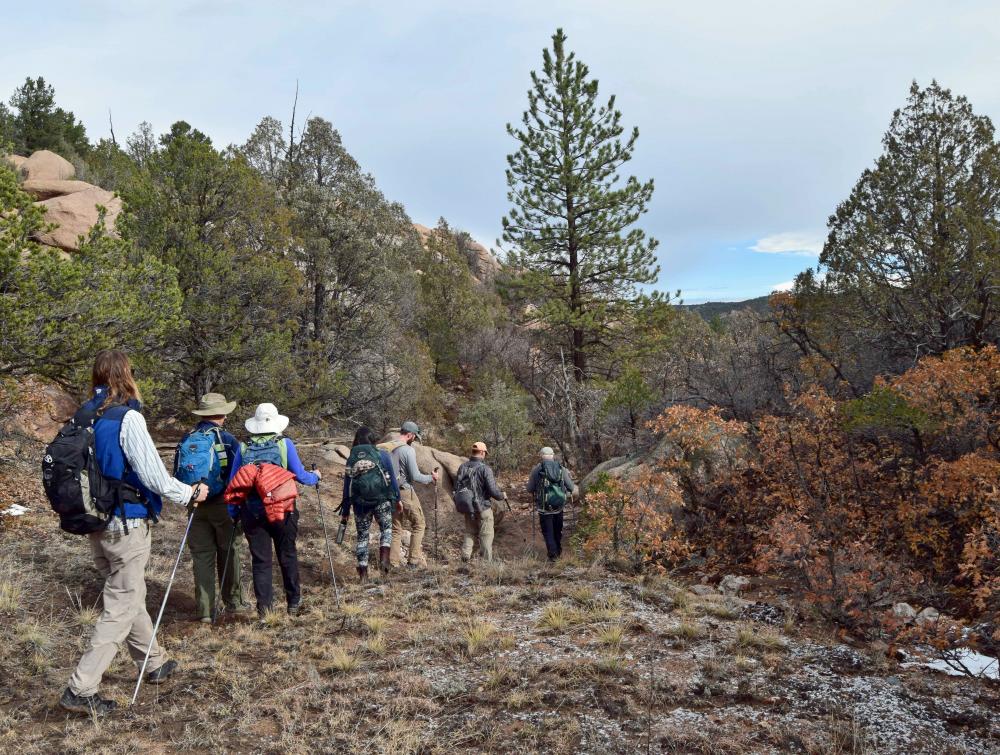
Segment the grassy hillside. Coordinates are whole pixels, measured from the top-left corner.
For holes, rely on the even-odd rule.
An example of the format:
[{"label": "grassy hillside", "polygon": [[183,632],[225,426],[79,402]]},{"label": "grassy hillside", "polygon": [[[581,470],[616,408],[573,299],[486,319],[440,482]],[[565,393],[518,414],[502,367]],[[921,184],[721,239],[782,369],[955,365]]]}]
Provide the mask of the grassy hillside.
[{"label": "grassy hillside", "polygon": [[[796,615],[773,594],[725,598],[706,585],[614,572],[573,556],[554,566],[544,563],[522,500],[497,537],[498,564],[465,566],[458,562],[458,519],[442,508],[442,556],[426,571],[402,570],[362,588],[354,577],[351,534],[335,554],[343,605],[334,603],[314,492],[305,491],[299,545],[307,611],[294,619],[278,613],[263,625],[246,617],[228,617],[215,627],[194,623],[189,557],[185,556],[160,633],[165,647],[181,664],[181,673],[162,687],[144,687],[138,705],[101,722],[65,715],[55,703],[97,617],[101,585],[84,539],[61,534],[37,498],[31,515],[7,522],[0,537],[0,743],[21,753],[176,752],[304,753],[361,751],[387,753],[520,752],[591,753],[896,752],[987,752],[1000,746],[999,696],[996,688],[901,667],[883,649],[850,647]],[[183,514],[174,507],[155,531],[148,580],[151,612],[159,605],[182,532]],[[122,651],[106,677],[102,692],[125,705],[134,686],[135,670]]]}]

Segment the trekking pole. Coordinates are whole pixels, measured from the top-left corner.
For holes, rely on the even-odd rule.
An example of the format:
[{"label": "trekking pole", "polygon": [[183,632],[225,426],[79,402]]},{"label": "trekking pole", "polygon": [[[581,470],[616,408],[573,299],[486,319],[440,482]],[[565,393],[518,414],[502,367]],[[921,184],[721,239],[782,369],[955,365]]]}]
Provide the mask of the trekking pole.
[{"label": "trekking pole", "polygon": [[[222,593],[225,588],[225,581],[227,574],[238,527],[237,523],[233,521],[233,528],[226,554],[226,558],[218,592]],[[212,625],[216,623],[218,614],[219,596],[217,596],[213,606],[212,619]]]},{"label": "trekking pole", "polygon": [[162,620],[167,602],[186,543],[197,504],[191,507],[187,523],[177,556],[167,586],[156,621],[153,628],[152,636],[148,645],[131,702],[131,706],[135,704],[141,687],[152,646],[155,642],[158,629]]},{"label": "trekking pole", "polygon": [[[322,525],[326,544],[326,548],[336,600],[337,608],[341,609],[341,602],[333,563],[331,546],[327,528],[322,500],[319,489],[319,481],[317,481],[316,488],[317,496],[317,500],[321,516]],[[317,466],[313,463],[313,471],[315,472]]]},{"label": "trekking pole", "polygon": [[[435,480],[434,489],[434,528],[435,532],[434,553],[435,560],[439,560],[438,537],[438,489],[439,485],[438,480]],[[433,472],[438,474],[439,470],[439,467],[434,467]]]}]

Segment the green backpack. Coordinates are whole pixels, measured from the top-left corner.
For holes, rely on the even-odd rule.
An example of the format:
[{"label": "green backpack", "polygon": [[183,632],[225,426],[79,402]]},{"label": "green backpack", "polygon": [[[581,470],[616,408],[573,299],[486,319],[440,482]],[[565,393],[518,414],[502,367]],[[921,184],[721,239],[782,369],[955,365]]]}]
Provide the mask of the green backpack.
[{"label": "green backpack", "polygon": [[564,485],[562,466],[554,460],[542,462],[540,485],[538,489],[538,503],[539,511],[550,513],[555,513],[563,510],[567,500],[567,492]]},{"label": "green backpack", "polygon": [[372,445],[360,445],[353,448],[347,461],[347,474],[350,481],[349,498],[352,504],[368,507],[373,507],[385,501],[391,501],[395,498],[388,471],[383,467],[379,450]]}]

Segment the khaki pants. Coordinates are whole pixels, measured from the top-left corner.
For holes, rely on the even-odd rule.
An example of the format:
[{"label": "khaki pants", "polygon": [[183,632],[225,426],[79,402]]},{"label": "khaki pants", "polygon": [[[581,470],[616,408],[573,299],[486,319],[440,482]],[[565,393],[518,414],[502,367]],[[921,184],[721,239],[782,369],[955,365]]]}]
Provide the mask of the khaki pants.
[{"label": "khaki pants", "polygon": [[401,562],[401,541],[402,529],[408,529],[411,533],[408,562],[412,565],[426,566],[426,558],[423,553],[422,543],[426,527],[425,519],[421,503],[413,487],[401,491],[402,512],[394,511],[392,519],[392,539],[390,549],[390,563],[394,566],[399,566]]},{"label": "khaki pants", "polygon": [[475,514],[464,513],[465,527],[465,532],[462,549],[462,558],[466,561],[471,559],[477,535],[479,540],[481,558],[485,561],[492,561],[492,546],[494,538],[494,517],[492,509],[489,508]]},{"label": "khaki pants", "polygon": [[126,642],[131,658],[140,665],[151,644],[146,672],[157,670],[166,661],[166,655],[153,638],[153,624],[145,605],[146,591],[144,572],[150,555],[151,535],[148,521],[129,528],[129,533],[92,533],[89,537],[96,566],[105,579],[103,591],[103,611],[96,624],[89,645],[67,685],[74,694],[88,696],[96,693],[104,673],[113,660],[122,642]]},{"label": "khaki pants", "polygon": [[[225,571],[227,581],[221,587],[223,601],[228,609],[238,609],[244,607],[245,601],[242,589],[240,555],[242,538],[233,538],[234,526],[225,504],[219,499],[213,499],[198,506],[193,514],[188,540],[188,544],[191,552],[195,587],[195,601],[199,618],[212,617],[216,599],[216,586]],[[231,542],[232,546],[228,568],[226,568],[226,557]]]}]

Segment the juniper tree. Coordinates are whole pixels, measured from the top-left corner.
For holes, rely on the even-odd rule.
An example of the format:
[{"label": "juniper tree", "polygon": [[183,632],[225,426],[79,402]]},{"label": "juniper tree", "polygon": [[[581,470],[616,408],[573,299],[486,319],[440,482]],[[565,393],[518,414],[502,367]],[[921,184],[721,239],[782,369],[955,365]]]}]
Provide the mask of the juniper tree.
[{"label": "juniper tree", "polygon": [[[829,219],[830,232],[819,262],[828,274],[824,283],[811,271],[800,276],[795,290],[798,312],[786,307],[787,332],[795,335],[801,348],[814,351],[837,368],[838,357],[831,345],[844,344],[839,356],[848,364],[856,362],[859,349],[872,344],[896,360],[896,368],[905,368],[920,356],[966,345],[978,347],[995,342],[1000,334],[997,306],[1000,275],[1000,150],[990,118],[975,114],[967,98],[954,95],[934,81],[924,89],[913,82],[906,105],[895,112],[883,140],[884,150],[873,167],[864,171],[849,196]],[[802,325],[811,319],[817,326]]]},{"label": "juniper tree", "polygon": [[503,240],[511,245],[507,260],[516,273],[507,284],[507,291],[521,306],[526,319],[533,320],[552,338],[552,346],[564,348],[577,384],[591,377],[594,357],[613,350],[613,327],[627,318],[639,298],[637,286],[655,282],[659,271],[653,254],[658,242],[633,226],[646,209],[653,192],[653,181],[641,182],[632,175],[622,182],[619,171],[632,157],[639,131],[635,127],[626,135],[613,95],[602,105],[598,99],[598,80],[589,78],[589,68],[565,47],[567,37],[560,28],[553,36],[552,50],[544,49],[542,73],[531,72],[532,87],[528,92],[528,106],[518,127],[508,124],[507,132],[520,143],[517,151],[508,156],[507,180],[512,208],[503,221]]}]

